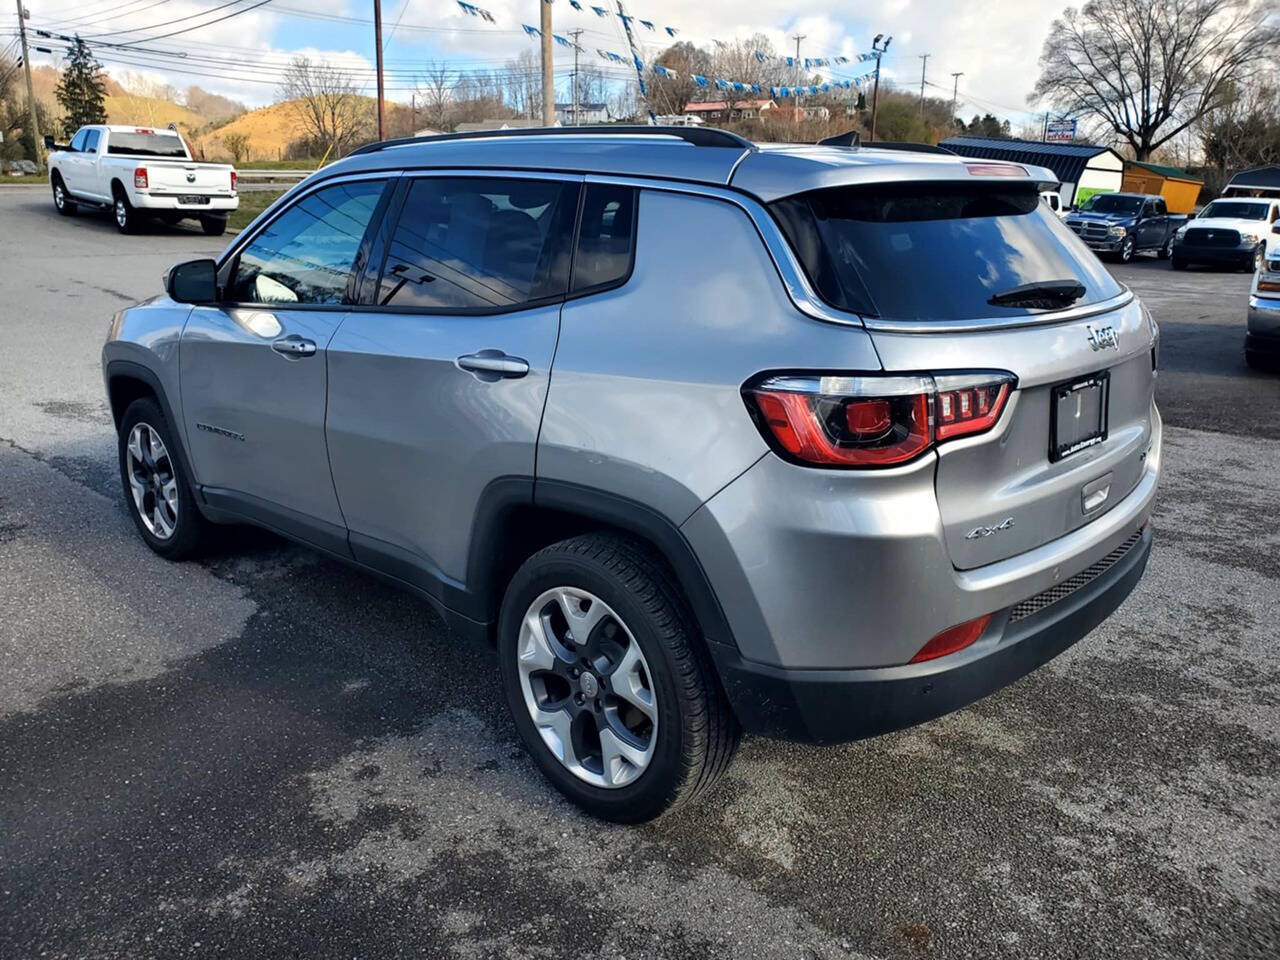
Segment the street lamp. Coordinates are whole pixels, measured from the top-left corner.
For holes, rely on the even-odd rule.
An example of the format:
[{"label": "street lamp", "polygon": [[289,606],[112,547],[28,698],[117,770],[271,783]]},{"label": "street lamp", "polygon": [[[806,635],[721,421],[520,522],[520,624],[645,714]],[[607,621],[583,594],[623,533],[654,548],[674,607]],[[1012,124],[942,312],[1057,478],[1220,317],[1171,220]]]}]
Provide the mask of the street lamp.
[{"label": "street lamp", "polygon": [[877,33],[873,40],[873,51],[875,55],[876,63],[874,82],[872,113],[870,132],[870,141],[874,144],[876,137],[876,130],[878,106],[878,92],[880,77],[881,56],[888,50],[892,37]]}]

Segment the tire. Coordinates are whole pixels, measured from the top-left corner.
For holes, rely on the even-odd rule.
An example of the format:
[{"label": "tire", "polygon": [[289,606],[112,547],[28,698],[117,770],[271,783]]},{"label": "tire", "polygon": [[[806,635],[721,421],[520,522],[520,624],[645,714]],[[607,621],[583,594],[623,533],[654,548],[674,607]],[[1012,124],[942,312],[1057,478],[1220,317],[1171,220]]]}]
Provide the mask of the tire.
[{"label": "tire", "polygon": [[1127,263],[1131,262],[1136,251],[1136,242],[1132,236],[1125,237],[1117,256],[1120,263]]},{"label": "tire", "polygon": [[202,230],[205,235],[214,236],[221,236],[226,232],[228,220],[224,217],[219,217],[205,216],[200,218]]},{"label": "tire", "polygon": [[67,191],[60,175],[55,173],[52,182],[52,189],[55,208],[61,216],[74,216],[77,212],[78,206]]},{"label": "tire", "polygon": [[[153,551],[170,560],[184,560],[198,555],[208,547],[213,538],[212,526],[200,513],[179,452],[178,442],[160,406],[152,397],[136,399],[127,409],[121,420],[118,436],[118,456],[125,504],[142,538]],[[130,444],[136,440],[136,447],[131,451]],[[159,440],[157,448],[151,440]]]},{"label": "tire", "polygon": [[1181,271],[1186,270],[1188,265],[1186,261],[1175,254],[1171,255],[1171,266],[1173,270]]},{"label": "tire", "polygon": [[1160,260],[1166,260],[1170,258],[1172,253],[1172,239],[1170,238],[1165,244],[1158,249],[1157,254],[1157,258]]},{"label": "tire", "polygon": [[[516,730],[542,772],[561,793],[595,817],[621,823],[646,822],[687,804],[709,791],[731,762],[741,731],[723,693],[693,617],[664,561],[644,543],[616,534],[588,534],[557,543],[534,554],[519,568],[506,591],[499,622],[498,651],[502,681]],[[626,744],[626,749],[605,749],[607,731],[611,744]],[[534,711],[554,722],[538,726]],[[551,743],[566,743],[569,749],[554,753]],[[569,615],[584,618],[576,627],[569,625]]]},{"label": "tire", "polygon": [[119,232],[123,234],[131,234],[136,233],[140,226],[141,218],[122,189],[117,188],[114,192],[113,215]]},{"label": "tire", "polygon": [[1248,266],[1245,267],[1245,272],[1254,273],[1262,269],[1265,262],[1265,246],[1260,243],[1256,248]]}]

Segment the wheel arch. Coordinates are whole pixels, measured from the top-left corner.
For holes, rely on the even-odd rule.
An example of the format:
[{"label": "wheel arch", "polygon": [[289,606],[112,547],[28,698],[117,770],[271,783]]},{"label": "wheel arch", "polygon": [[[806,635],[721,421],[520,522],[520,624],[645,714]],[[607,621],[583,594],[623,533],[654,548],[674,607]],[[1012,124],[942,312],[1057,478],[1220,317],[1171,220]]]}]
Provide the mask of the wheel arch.
[{"label": "wheel arch", "polygon": [[158,403],[167,422],[182,467],[193,489],[198,507],[203,512],[196,476],[192,469],[185,447],[182,423],[175,415],[159,377],[152,370],[141,364],[127,360],[116,359],[107,362],[106,379],[108,398],[114,424],[118,431],[125,412],[132,403],[139,399],[150,397]]},{"label": "wheel arch", "polygon": [[545,546],[587,532],[614,532],[626,534],[647,544],[666,563],[698,623],[702,637],[708,642],[734,646],[732,634],[709,580],[690,544],[673,521],[644,504],[594,488],[569,482],[505,476],[491,482],[483,491],[472,529],[465,583],[483,617],[490,623],[490,640],[495,639],[497,619],[505,590],[516,570],[527,558]]}]

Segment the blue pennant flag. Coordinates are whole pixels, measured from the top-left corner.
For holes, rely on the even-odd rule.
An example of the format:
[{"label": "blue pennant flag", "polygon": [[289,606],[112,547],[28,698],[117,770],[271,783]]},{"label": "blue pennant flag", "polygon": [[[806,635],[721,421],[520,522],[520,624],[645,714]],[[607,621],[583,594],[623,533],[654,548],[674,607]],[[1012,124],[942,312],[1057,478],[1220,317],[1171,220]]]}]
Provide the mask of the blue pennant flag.
[{"label": "blue pennant flag", "polygon": [[704,87],[708,85],[708,81],[705,76],[697,75],[692,75],[692,78],[697,86]]},{"label": "blue pennant flag", "polygon": [[796,63],[795,58],[788,56],[784,58],[785,62],[788,67],[794,67]]},{"label": "blue pennant flag", "polygon": [[770,86],[769,90],[771,97],[775,98],[779,96],[778,88],[775,86]]},{"label": "blue pennant flag", "polygon": [[812,61],[808,58],[803,58],[803,66],[805,70],[809,69]]},{"label": "blue pennant flag", "polygon": [[833,58],[833,62],[837,64],[845,64],[849,62],[849,58],[844,56],[838,56]]},{"label": "blue pennant flag", "polygon": [[671,78],[677,78],[679,74],[661,65],[655,64],[653,68],[654,72],[661,76]]},{"label": "blue pennant flag", "polygon": [[663,28],[670,37],[675,37],[679,29],[668,26]]},{"label": "blue pennant flag", "polygon": [[733,89],[737,92],[745,92],[747,88],[746,85],[741,82],[734,81],[732,85]]},{"label": "blue pennant flag", "polygon": [[830,83],[824,82],[820,88],[824,93],[830,91],[831,87]]},{"label": "blue pennant flag", "polygon": [[789,87],[785,86],[779,88],[781,97],[791,97],[791,92]]},{"label": "blue pennant flag", "polygon": [[576,10],[581,11],[583,10],[582,4],[577,0],[569,0],[571,7]]},{"label": "blue pennant flag", "polygon": [[858,55],[858,62],[864,62],[874,60],[876,59],[876,53],[863,53]]},{"label": "blue pennant flag", "polygon": [[652,21],[644,20],[639,20],[640,24],[646,28],[651,31],[655,31],[655,26]]},{"label": "blue pennant flag", "polygon": [[536,27],[526,24],[522,24],[522,27],[525,33],[530,37],[541,37],[541,31]]},{"label": "blue pennant flag", "polygon": [[592,9],[597,15],[597,16],[602,18],[609,16],[609,12],[605,8],[597,6],[593,6]]},{"label": "blue pennant flag", "polygon": [[751,86],[752,92],[759,94],[761,93],[761,85],[758,83],[752,83]]},{"label": "blue pennant flag", "polygon": [[755,50],[754,53],[755,58],[760,62],[764,62],[768,59],[766,54],[764,52],[759,50]]}]

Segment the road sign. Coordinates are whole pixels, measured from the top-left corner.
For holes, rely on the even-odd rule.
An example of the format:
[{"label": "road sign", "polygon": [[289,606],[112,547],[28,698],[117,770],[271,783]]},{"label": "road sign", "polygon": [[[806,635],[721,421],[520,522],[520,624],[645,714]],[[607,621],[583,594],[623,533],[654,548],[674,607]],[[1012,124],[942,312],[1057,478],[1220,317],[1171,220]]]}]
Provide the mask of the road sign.
[{"label": "road sign", "polygon": [[1072,142],[1076,139],[1077,120],[1064,120],[1062,121],[1055,121],[1047,123],[1045,130],[1045,142]]}]

